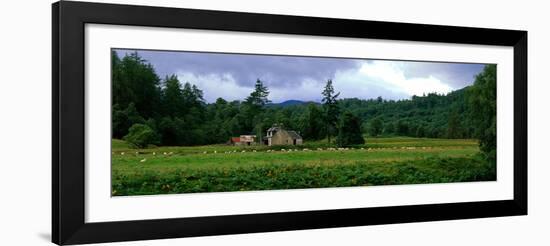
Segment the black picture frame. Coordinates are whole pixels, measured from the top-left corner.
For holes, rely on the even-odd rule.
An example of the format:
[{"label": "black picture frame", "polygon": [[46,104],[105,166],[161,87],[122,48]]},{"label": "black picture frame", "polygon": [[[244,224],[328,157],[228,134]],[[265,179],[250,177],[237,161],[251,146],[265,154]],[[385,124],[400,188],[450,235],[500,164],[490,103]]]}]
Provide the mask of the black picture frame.
[{"label": "black picture frame", "polygon": [[[384,224],[522,215],[527,215],[527,31],[522,31],[401,23],[247,13],[139,6],[63,1],[52,4],[53,27],[52,40],[52,193],[52,241],[57,244],[76,244],[230,234]],[[84,53],[85,23],[216,30],[358,38],[506,46],[513,47],[514,119],[514,195],[512,200],[505,200],[382,207],[235,215],[93,223],[85,223],[85,179],[85,151]]]}]

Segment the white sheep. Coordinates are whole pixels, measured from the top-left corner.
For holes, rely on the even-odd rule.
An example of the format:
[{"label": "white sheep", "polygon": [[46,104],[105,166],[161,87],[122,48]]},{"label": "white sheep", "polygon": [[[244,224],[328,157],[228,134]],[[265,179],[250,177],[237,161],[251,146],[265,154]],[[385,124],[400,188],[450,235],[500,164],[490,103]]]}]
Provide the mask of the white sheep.
[{"label": "white sheep", "polygon": [[140,160],[141,164],[142,163],[146,161],[145,157],[144,159]]}]

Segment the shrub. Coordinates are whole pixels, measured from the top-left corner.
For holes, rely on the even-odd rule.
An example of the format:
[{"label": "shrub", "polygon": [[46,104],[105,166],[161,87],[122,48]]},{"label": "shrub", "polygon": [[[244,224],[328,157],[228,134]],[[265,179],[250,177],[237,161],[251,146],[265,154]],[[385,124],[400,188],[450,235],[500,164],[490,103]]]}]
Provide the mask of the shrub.
[{"label": "shrub", "polygon": [[152,128],[147,125],[143,124],[134,124],[129,128],[128,133],[123,139],[129,143],[133,146],[139,148],[144,148],[151,144],[158,144],[158,137],[156,133]]}]

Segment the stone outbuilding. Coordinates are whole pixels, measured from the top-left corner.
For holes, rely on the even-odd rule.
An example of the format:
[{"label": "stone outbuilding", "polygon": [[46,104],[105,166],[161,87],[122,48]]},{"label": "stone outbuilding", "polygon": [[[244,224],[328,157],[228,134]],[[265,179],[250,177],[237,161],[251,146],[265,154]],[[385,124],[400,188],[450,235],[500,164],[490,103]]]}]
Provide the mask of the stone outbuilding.
[{"label": "stone outbuilding", "polygon": [[229,141],[229,145],[230,144],[238,146],[248,146],[257,144],[256,139],[256,135],[241,135],[238,137],[231,137]]}]

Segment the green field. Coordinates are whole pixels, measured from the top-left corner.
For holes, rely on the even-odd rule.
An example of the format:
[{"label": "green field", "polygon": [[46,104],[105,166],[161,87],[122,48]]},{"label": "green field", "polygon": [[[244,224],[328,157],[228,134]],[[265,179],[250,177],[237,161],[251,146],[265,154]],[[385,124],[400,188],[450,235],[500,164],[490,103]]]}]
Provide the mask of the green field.
[{"label": "green field", "polygon": [[301,146],[279,146],[270,148],[266,146],[248,147],[240,147],[225,145],[214,145],[190,147],[153,147],[145,149],[133,149],[121,140],[112,140],[112,194],[116,196],[202,192],[216,192],[235,191],[358,186],[454,182],[487,181],[496,179],[496,167],[480,157],[477,140],[412,138],[406,137],[368,138],[365,145],[343,149],[333,148],[324,141],[310,142]]}]

